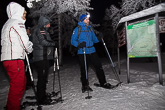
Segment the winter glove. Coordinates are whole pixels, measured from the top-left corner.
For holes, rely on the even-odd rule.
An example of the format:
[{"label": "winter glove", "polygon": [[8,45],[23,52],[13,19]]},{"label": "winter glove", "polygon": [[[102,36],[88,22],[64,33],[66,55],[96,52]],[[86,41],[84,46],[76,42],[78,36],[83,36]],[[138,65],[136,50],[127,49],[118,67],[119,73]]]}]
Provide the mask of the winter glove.
[{"label": "winter glove", "polygon": [[86,42],[82,41],[84,42],[82,42],[78,44],[78,48],[81,48],[86,47]]},{"label": "winter glove", "polygon": [[104,34],[100,33],[99,34],[97,37],[97,38],[100,42],[103,38],[103,35]]},{"label": "winter glove", "polygon": [[30,40],[27,45],[27,53],[30,54],[33,50],[32,45],[33,47],[33,44]]}]

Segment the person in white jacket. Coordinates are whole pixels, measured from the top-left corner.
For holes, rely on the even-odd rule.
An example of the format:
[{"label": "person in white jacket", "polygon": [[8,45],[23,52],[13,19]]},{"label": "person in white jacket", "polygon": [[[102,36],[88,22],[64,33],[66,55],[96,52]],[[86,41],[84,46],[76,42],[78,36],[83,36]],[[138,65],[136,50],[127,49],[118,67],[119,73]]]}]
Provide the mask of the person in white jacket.
[{"label": "person in white jacket", "polygon": [[6,106],[7,110],[20,110],[21,99],[22,99],[24,91],[25,91],[26,83],[26,79],[24,65],[25,54],[27,53],[31,53],[33,51],[32,44],[33,46],[32,42],[29,41],[29,38],[27,34],[26,29],[24,24],[26,20],[26,13],[25,8],[20,5],[20,4],[13,2],[12,2],[8,4],[7,9],[7,14],[9,19],[7,21],[4,25],[1,32],[1,61],[3,62],[3,66],[4,66],[6,70],[10,80],[10,84],[7,102]]}]

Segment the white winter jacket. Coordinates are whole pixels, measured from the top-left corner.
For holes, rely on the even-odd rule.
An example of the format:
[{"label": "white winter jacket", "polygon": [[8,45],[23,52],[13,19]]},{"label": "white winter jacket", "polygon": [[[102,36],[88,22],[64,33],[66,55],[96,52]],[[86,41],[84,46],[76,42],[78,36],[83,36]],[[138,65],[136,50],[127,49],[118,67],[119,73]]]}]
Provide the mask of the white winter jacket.
[{"label": "white winter jacket", "polygon": [[2,45],[1,52],[1,61],[10,60],[21,59],[25,59],[25,52],[30,53],[31,53],[33,49],[32,48],[33,43],[29,41],[29,37],[28,37],[24,23],[26,22],[22,18],[25,8],[20,5],[14,2],[11,2],[7,7],[7,14],[9,19],[7,21],[4,25],[1,32],[1,47]]}]

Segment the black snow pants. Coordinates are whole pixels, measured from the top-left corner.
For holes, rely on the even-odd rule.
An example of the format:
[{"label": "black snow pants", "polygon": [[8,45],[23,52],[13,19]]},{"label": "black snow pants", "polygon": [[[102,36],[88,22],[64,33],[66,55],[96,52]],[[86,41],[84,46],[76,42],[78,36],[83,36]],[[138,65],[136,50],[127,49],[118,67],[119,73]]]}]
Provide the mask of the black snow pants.
[{"label": "black snow pants", "polygon": [[38,77],[37,84],[37,99],[39,103],[45,100],[46,96],[46,86],[47,80],[49,69],[49,61],[47,60],[41,60],[43,61],[39,61],[35,62],[35,65]]},{"label": "black snow pants", "polygon": [[[91,54],[86,54],[87,67],[87,69],[90,62],[93,66],[96,72],[96,75],[99,81],[100,85],[104,85],[105,82],[106,84],[106,80],[105,75],[103,70],[102,65],[96,52]],[[81,73],[81,79],[80,77],[82,84],[82,86],[88,86],[89,84],[89,83],[86,77],[85,65],[84,58],[84,54],[78,54],[79,58],[79,61]]]}]

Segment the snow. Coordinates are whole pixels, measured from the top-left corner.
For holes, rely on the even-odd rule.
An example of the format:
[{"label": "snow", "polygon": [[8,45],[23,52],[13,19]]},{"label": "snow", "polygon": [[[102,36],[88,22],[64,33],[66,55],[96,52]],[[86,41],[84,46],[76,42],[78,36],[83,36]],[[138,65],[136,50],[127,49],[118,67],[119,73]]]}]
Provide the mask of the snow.
[{"label": "snow", "polygon": [[120,19],[119,23],[118,24],[132,20],[140,18],[151,15],[161,12],[165,11],[165,3],[162,3],[160,4],[147,9],[141,11],[127,16]]},{"label": "snow", "polygon": [[[61,84],[62,88],[62,93],[63,103],[60,102],[56,104],[48,106],[42,106],[43,110],[165,110],[165,86],[160,85],[158,81],[158,71],[157,64],[154,60],[153,62],[135,60],[131,62],[130,71],[130,77],[131,83],[127,84],[126,65],[126,60],[124,59],[121,60],[121,72],[120,77],[122,81],[122,85],[117,88],[112,90],[104,89],[99,87],[95,87],[92,83],[98,82],[94,71],[90,66],[89,71],[89,79],[90,87],[94,90],[89,95],[93,97],[90,99],[84,99],[89,94],[81,92],[80,73],[78,62],[78,58],[72,57],[74,58],[65,58],[63,66],[60,67]],[[7,96],[8,88],[8,79],[6,77],[4,69],[1,73],[0,82],[0,110],[2,110],[5,105]],[[107,59],[108,58],[101,58],[102,63],[106,76],[107,82],[110,82],[112,84],[117,84],[117,81],[111,69],[111,67]],[[53,67],[50,67],[49,81],[47,85],[47,92],[52,92],[53,88],[52,84],[53,82]],[[25,96],[35,95],[31,89],[26,91],[22,102],[26,101]],[[58,84],[58,80],[55,83],[55,91],[59,91]],[[33,75],[36,83],[36,74],[34,71]],[[32,108],[37,108],[33,106],[34,107],[27,107],[26,110],[30,110]],[[57,75],[55,79],[57,80]]]}]

